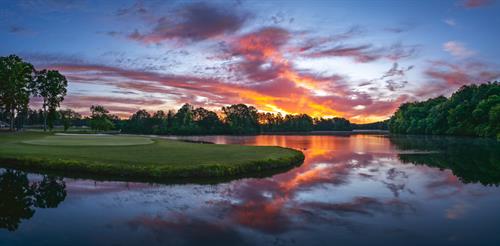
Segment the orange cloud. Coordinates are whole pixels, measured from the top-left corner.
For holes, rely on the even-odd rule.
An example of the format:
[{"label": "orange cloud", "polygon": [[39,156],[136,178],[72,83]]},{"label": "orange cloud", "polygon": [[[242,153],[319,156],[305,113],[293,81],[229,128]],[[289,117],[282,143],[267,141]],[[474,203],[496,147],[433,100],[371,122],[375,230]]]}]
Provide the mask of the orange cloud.
[{"label": "orange cloud", "polygon": [[165,96],[169,102],[175,102],[174,108],[186,102],[210,108],[214,108],[229,104],[240,103],[252,104],[260,110],[293,114],[305,113],[315,117],[345,117],[356,123],[382,120],[388,118],[393,112],[408,97],[402,97],[389,101],[374,100],[371,96],[366,93],[360,92],[348,86],[345,78],[339,75],[327,76],[320,75],[305,71],[296,69],[287,52],[292,33],[288,30],[276,27],[267,27],[227,40],[228,46],[226,50],[222,51],[224,59],[232,58],[229,67],[236,79],[230,81],[217,78],[191,75],[177,75],[126,69],[110,66],[79,64],[62,64],[49,66],[53,69],[57,69],[64,73],[72,82],[91,84],[105,84],[109,86],[113,86],[131,93],[156,93],[160,97]]}]

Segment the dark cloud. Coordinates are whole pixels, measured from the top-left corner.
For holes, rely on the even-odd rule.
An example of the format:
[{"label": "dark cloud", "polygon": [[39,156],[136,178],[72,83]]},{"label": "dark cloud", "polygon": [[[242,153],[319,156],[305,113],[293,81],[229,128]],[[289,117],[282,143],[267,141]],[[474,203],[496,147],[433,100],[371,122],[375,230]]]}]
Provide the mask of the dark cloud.
[{"label": "dark cloud", "polygon": [[347,46],[340,45],[332,48],[312,53],[306,56],[315,58],[320,57],[349,57],[354,59],[355,61],[364,63],[374,61],[381,57],[378,51],[372,49],[372,45]]},{"label": "dark cloud", "polygon": [[408,83],[408,81],[404,80],[400,80],[398,81],[389,79],[391,80],[385,80],[386,86],[386,88],[390,90],[391,91],[396,91],[396,90],[404,88]]},{"label": "dark cloud", "polygon": [[167,218],[159,217],[140,217],[128,222],[129,227],[134,230],[143,229],[149,230],[154,234],[157,241],[163,244],[170,245],[200,245],[204,244],[213,245],[246,245],[240,233],[234,228],[230,226],[206,221],[198,219],[193,219],[180,214],[173,214]]},{"label": "dark cloud", "polygon": [[269,18],[270,20],[274,25],[278,25],[283,23],[287,23],[289,24],[293,23],[295,19],[292,17],[288,17],[285,13],[281,12],[279,12],[273,15]]},{"label": "dark cloud", "polygon": [[411,23],[402,23],[402,24],[391,27],[387,27],[383,30],[391,33],[398,33],[396,34],[407,32],[415,28],[415,24]]},{"label": "dark cloud", "polygon": [[135,3],[128,7],[121,8],[116,11],[116,15],[118,16],[133,15],[144,15],[149,13],[149,12],[143,1],[136,1]]},{"label": "dark cloud", "polygon": [[[406,68],[399,68],[399,63],[395,62],[392,67],[381,76],[379,80],[388,79],[386,80],[385,80],[386,88],[390,90],[391,91],[396,91],[396,90],[404,88],[408,83],[408,81],[404,79],[406,76],[406,72],[407,72],[413,69],[413,65]],[[391,78],[389,79],[386,78]]]},{"label": "dark cloud", "polygon": [[357,62],[363,63],[372,62],[384,58],[394,61],[397,61],[405,58],[409,58],[417,54],[419,50],[419,45],[404,45],[400,43],[396,43],[387,47],[377,48],[370,44],[359,45],[355,46],[342,45],[338,45],[332,48],[325,49],[317,51],[310,52],[305,55],[308,57],[314,58],[323,57],[344,57],[353,58]]},{"label": "dark cloud", "polygon": [[404,88],[408,83],[409,82],[405,79],[406,77],[406,72],[407,72],[413,69],[414,67],[415,66],[411,65],[405,68],[406,67],[400,67],[398,62],[394,62],[391,68],[378,78],[369,81],[364,83],[360,84],[360,86],[369,85],[373,83],[373,82],[382,81],[385,83],[385,87],[391,91],[396,91],[396,90]]},{"label": "dark cloud", "polygon": [[172,15],[168,15],[158,19],[155,26],[151,31],[142,33],[136,30],[128,36],[131,39],[147,43],[159,43],[168,40],[177,40],[200,41],[235,32],[239,30],[247,20],[249,16],[248,14],[241,12],[236,9],[231,9],[221,6],[212,5],[205,3],[195,3],[186,5],[179,9]]},{"label": "dark cloud", "polygon": [[399,42],[398,42],[384,49],[385,55],[384,55],[387,59],[391,60],[396,61],[403,59],[412,57],[417,55],[420,50],[420,46],[418,45],[405,45]]},{"label": "dark cloud", "polygon": [[97,32],[101,34],[101,33],[107,35],[114,37],[115,37],[123,35],[123,33],[118,31],[108,31],[106,32]]},{"label": "dark cloud", "polygon": [[410,66],[406,68],[399,68],[399,65],[396,61],[391,68],[386,72],[384,74],[381,78],[383,79],[384,78],[396,76],[405,76],[406,72],[411,70],[412,68],[413,70],[413,66]]},{"label": "dark cloud", "polygon": [[23,27],[19,26],[10,26],[8,29],[9,32],[12,33],[22,33],[29,32],[29,30]]}]

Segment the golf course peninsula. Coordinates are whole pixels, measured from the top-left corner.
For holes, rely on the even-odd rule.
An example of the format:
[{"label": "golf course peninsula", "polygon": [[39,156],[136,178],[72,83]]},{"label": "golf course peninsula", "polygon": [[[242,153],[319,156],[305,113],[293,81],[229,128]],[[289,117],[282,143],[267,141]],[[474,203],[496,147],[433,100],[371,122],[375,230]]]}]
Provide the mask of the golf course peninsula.
[{"label": "golf course peninsula", "polygon": [[300,165],[305,160],[302,152],[294,149],[271,146],[253,146],[195,143],[141,136],[94,134],[76,134],[25,132],[23,133],[1,133],[0,144],[0,162],[2,167],[9,167],[34,171],[50,171],[80,174],[105,176],[114,179],[143,179],[159,181],[166,181],[171,178],[204,178],[217,177],[222,178],[245,175]]}]

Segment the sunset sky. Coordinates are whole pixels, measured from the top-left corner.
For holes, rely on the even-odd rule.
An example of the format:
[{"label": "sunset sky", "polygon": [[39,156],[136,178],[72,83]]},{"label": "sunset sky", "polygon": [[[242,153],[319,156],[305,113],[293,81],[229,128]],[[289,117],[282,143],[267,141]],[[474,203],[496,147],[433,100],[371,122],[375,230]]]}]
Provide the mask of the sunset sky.
[{"label": "sunset sky", "polygon": [[495,0],[385,1],[268,1],[244,0],[192,2],[188,1],[150,1],[0,0],[0,56],[16,54],[40,68],[57,69],[69,79],[68,94],[62,105],[87,114],[91,104],[101,104],[117,115],[125,117],[141,108],[151,111],[175,109],[186,103],[215,110],[224,105],[242,103],[253,105],[262,111],[344,117],[359,123],[387,119],[401,103],[442,95],[448,96],[463,84],[486,82],[500,78],[500,2]]}]

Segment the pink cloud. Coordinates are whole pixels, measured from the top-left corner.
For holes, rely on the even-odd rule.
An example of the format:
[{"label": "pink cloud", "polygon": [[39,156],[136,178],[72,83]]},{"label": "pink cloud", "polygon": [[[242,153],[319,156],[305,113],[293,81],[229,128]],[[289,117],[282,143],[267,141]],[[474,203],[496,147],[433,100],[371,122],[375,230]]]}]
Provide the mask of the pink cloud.
[{"label": "pink cloud", "polygon": [[456,57],[462,58],[466,58],[472,56],[476,54],[476,52],[471,50],[467,49],[463,43],[455,41],[450,41],[443,44],[443,49],[452,55]]},{"label": "pink cloud", "polygon": [[494,65],[490,65],[480,62],[476,62],[452,63],[439,60],[437,61],[430,61],[429,66],[424,73],[430,79],[428,83],[424,84],[415,92],[415,96],[421,97],[425,97],[449,94],[463,85],[475,83],[483,83],[496,80],[500,78],[500,68]]},{"label": "pink cloud", "polygon": [[489,5],[493,3],[493,0],[463,0],[460,5],[464,7],[465,8],[470,8],[468,9],[483,7]]}]

